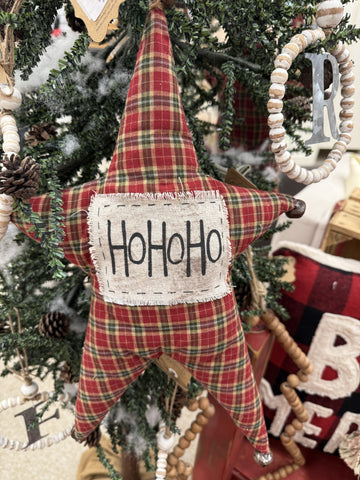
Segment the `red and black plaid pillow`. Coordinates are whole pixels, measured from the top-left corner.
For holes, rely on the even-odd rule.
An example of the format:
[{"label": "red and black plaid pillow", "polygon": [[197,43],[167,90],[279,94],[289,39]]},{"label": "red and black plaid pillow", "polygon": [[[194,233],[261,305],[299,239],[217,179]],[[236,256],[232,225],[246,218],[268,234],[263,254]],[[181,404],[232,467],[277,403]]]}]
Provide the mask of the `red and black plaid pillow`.
[{"label": "red and black plaid pillow", "polygon": [[[295,289],[292,293],[283,292],[282,303],[289,313],[291,318],[285,323],[288,331],[314,364],[314,371],[307,382],[300,385],[298,393],[306,408],[310,417],[302,432],[298,432],[295,441],[310,448],[315,448],[334,454],[344,434],[360,427],[360,262],[330,255],[311,247],[294,243],[286,242],[274,254],[295,257]],[[292,419],[293,415],[280,391],[280,384],[286,380],[289,373],[296,373],[298,369],[279,344],[275,343],[267,370],[261,388],[269,432],[278,437],[283,429]]]}]

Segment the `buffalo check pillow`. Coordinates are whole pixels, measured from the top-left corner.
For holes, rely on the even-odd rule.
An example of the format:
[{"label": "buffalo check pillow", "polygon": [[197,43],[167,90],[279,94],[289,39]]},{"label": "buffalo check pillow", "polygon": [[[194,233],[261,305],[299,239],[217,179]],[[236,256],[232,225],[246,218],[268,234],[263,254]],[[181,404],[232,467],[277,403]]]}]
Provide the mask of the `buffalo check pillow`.
[{"label": "buffalo check pillow", "polygon": [[[360,261],[337,257],[305,245],[289,242],[282,242],[274,254],[295,258],[295,279],[293,292],[284,292],[281,302],[291,316],[285,323],[290,334],[310,359],[314,366],[314,371],[309,377],[308,382],[300,384],[297,391],[309,414],[309,420],[304,425],[303,430],[297,433],[294,439],[304,446],[335,454],[343,435],[360,428]],[[261,392],[270,435],[279,436],[284,428],[293,418],[293,414],[280,390],[280,386],[290,373],[296,373],[298,369],[279,344],[275,342],[268,367],[261,385]]]}]

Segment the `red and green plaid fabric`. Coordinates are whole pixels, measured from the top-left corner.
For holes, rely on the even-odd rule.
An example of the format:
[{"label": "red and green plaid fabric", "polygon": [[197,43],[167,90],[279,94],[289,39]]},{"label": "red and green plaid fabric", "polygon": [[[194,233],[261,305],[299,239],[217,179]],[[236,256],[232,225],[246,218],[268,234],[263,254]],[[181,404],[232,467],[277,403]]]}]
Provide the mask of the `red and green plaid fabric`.
[{"label": "red and green plaid fabric", "polygon": [[[233,293],[214,301],[200,303],[159,306],[127,306],[105,302],[100,293],[95,270],[90,254],[87,213],[91,198],[97,193],[193,192],[197,190],[218,191],[224,198],[229,213],[230,235],[233,258],[237,257],[250,243],[263,234],[279,215],[293,208],[293,199],[284,195],[244,189],[227,185],[201,173],[182,108],[165,17],[161,9],[153,9],[149,14],[127,100],[114,155],[106,179],[63,190],[65,238],[62,244],[66,258],[90,274],[92,285],[91,309],[83,355],[76,411],[75,433],[78,440],[85,438],[100,422],[130,384],[142,373],[149,363],[164,352],[185,365],[196,379],[218,399],[244,433],[260,452],[269,452],[268,440],[261,406]],[[32,208],[47,221],[49,214],[50,202],[47,196],[32,198]],[[30,236],[28,229],[14,214],[13,221]]]}]

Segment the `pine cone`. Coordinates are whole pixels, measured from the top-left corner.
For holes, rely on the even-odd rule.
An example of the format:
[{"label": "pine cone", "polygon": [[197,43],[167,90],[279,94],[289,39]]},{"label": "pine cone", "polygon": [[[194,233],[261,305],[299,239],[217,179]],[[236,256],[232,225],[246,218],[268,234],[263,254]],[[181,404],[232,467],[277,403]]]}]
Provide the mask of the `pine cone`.
[{"label": "pine cone", "polygon": [[45,122],[39,125],[33,125],[29,131],[27,132],[25,140],[25,144],[32,147],[36,147],[40,143],[44,142],[48,140],[56,135],[56,126],[52,123]]},{"label": "pine cone", "polygon": [[98,425],[85,439],[80,442],[81,443],[85,442],[84,443],[85,446],[89,447],[89,448],[98,446],[99,442],[100,444],[101,435],[100,426]]},{"label": "pine cone", "polygon": [[68,334],[69,328],[69,318],[65,314],[58,312],[49,312],[41,317],[39,323],[39,332],[49,338],[64,338]]},{"label": "pine cone", "polygon": [[18,155],[12,154],[9,156],[5,154],[3,158],[3,162],[4,170],[0,172],[0,193],[10,195],[23,200],[27,200],[33,196],[36,192],[39,184],[39,170],[40,166],[36,163],[34,159],[30,157],[25,157],[22,161]]},{"label": "pine cone", "polygon": [[62,367],[60,374],[60,378],[66,383],[73,383],[74,381],[74,375],[72,374],[70,365],[66,362],[64,362],[64,364]]},{"label": "pine cone", "polygon": [[176,1],[177,0],[162,0],[162,2],[161,2],[165,9],[170,9],[175,5]]},{"label": "pine cone", "polygon": [[85,446],[91,447],[95,447],[100,443],[101,435],[100,426],[98,425],[87,437],[81,440],[78,439],[75,434],[75,429],[73,426],[71,433],[71,437],[75,440],[80,443],[84,443]]}]

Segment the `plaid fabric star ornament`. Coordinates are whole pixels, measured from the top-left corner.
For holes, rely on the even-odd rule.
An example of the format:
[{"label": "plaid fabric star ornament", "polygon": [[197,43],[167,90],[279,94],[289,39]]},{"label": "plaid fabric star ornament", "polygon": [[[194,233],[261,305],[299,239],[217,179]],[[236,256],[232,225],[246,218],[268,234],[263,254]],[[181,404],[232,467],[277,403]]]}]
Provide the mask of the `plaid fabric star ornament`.
[{"label": "plaid fabric star ornament", "polygon": [[[114,154],[106,178],[64,190],[63,201],[65,237],[61,245],[68,260],[86,271],[90,276],[92,287],[91,307],[82,359],[79,389],[76,405],[74,436],[81,442],[92,432],[127,388],[154,359],[165,353],[185,366],[198,381],[216,397],[259,452],[268,453],[269,448],[262,410],[249,359],[234,295],[229,283],[232,262],[250,243],[263,234],[279,215],[295,208],[294,199],[284,195],[245,189],[225,184],[201,173],[181,103],[165,16],[161,9],[155,7],[149,13],[140,47]],[[45,221],[49,218],[50,200],[47,195],[32,198],[32,207]],[[12,220],[30,236],[29,225],[23,224],[15,214]]]}]

